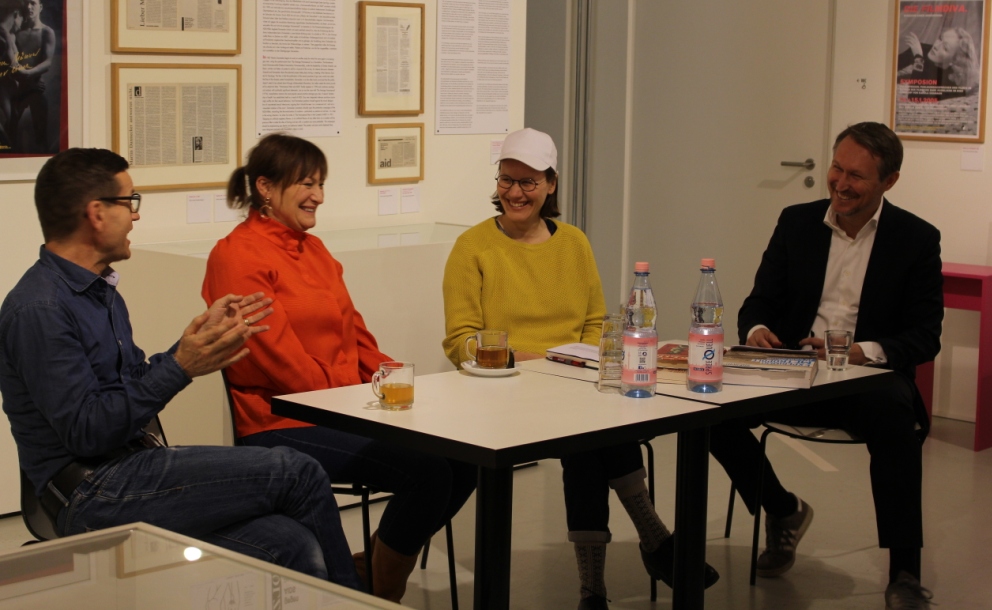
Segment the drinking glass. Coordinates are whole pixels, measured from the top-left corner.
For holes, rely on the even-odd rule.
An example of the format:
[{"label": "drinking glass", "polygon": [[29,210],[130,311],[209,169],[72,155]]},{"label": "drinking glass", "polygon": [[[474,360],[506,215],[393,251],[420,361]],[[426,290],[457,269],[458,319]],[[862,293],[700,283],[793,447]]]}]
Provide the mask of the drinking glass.
[{"label": "drinking glass", "polygon": [[393,411],[406,410],[412,407],[414,400],[414,363],[388,361],[380,364],[379,369],[372,375],[372,388],[375,395],[379,398],[379,402],[382,409]]},{"label": "drinking glass", "polygon": [[[475,362],[477,367],[487,369],[506,369],[509,361],[509,354],[508,335],[507,331],[495,330],[481,330],[466,338],[465,345],[466,351]],[[470,343],[475,342],[474,354]]]},{"label": "drinking glass", "polygon": [[623,358],[623,334],[626,324],[626,316],[622,314],[606,314],[604,317],[601,340],[599,350],[599,373],[597,388],[601,392],[617,392],[620,386],[621,373]]},{"label": "drinking glass", "polygon": [[825,349],[828,369],[835,371],[842,371],[846,369],[848,364],[850,350],[853,336],[851,331],[843,330],[827,330],[825,336]]}]

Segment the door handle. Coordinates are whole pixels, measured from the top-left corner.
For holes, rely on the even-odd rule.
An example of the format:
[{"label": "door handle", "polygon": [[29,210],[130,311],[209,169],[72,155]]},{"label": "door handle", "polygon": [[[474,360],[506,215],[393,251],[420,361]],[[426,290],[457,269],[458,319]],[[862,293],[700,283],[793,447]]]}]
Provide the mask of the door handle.
[{"label": "door handle", "polygon": [[792,167],[801,167],[809,171],[813,170],[815,167],[815,161],[811,158],[807,158],[805,161],[801,162],[781,161],[781,166]]}]

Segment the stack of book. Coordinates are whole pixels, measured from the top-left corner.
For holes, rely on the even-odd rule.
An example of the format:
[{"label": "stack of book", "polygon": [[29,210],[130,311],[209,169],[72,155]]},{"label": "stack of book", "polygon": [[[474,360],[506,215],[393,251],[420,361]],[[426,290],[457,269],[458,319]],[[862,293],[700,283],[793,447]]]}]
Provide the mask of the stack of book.
[{"label": "stack of book", "polygon": [[818,367],[816,352],[812,351],[777,349],[742,346],[733,346],[725,352],[723,362],[724,384],[793,388],[810,388],[815,378]]},{"label": "stack of book", "polygon": [[[814,380],[818,369],[817,352],[810,351],[738,346],[732,346],[726,350],[723,359],[723,383],[733,385],[796,388],[810,388]],[[679,343],[667,343],[658,347],[657,382],[669,384],[685,384],[688,370],[688,345]],[[547,350],[546,357],[551,360],[582,367],[598,368],[598,351],[596,346],[581,344],[568,344]]]}]

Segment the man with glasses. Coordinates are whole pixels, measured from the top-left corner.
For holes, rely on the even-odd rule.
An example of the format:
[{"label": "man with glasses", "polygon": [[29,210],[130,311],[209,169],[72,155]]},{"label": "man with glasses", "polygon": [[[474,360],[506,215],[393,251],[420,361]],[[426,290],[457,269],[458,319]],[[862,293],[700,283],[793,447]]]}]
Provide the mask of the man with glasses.
[{"label": "man with glasses", "polygon": [[61,536],[142,521],[360,590],[327,476],[315,460],[288,448],[224,447],[165,447],[143,430],[194,377],[215,372],[247,355],[246,340],[269,327],[256,325],[273,311],[263,294],[222,297],[189,324],[174,347],[149,359],[133,342],[127,307],[117,291],[119,276],[110,265],[130,257],[128,234],[138,218],[141,196],[135,193],[126,160],[108,150],[76,148],[59,153],[47,161],[37,177],[35,201],[45,241],[38,262],[28,270],[0,306],[0,392],[17,446],[20,466],[34,486],[41,504]]}]

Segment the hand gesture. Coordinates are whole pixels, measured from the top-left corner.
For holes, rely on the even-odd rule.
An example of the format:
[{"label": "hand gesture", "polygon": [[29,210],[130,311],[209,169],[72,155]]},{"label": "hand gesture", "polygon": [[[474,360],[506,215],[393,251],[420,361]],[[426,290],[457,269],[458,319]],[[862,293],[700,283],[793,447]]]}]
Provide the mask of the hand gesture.
[{"label": "hand gesture", "polygon": [[175,354],[176,361],[190,377],[205,375],[224,368],[245,357],[250,351],[242,345],[253,335],[268,330],[268,326],[253,325],[272,313],[271,298],[265,298],[261,292],[247,297],[228,295],[214,302],[208,310],[196,317],[184,331]]},{"label": "hand gesture", "polygon": [[781,348],[783,345],[779,339],[772,331],[767,328],[759,328],[746,340],[746,345],[754,347],[775,348]]}]

